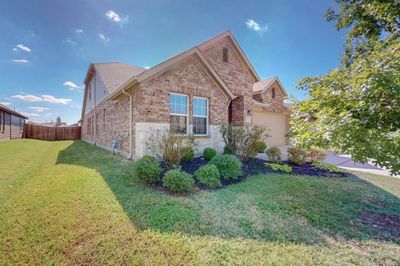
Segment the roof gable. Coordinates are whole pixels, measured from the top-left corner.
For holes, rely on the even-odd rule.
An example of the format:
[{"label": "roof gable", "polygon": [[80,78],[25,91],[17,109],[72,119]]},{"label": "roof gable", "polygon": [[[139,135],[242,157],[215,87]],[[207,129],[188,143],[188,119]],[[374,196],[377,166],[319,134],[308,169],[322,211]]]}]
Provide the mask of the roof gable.
[{"label": "roof gable", "polygon": [[286,98],[288,95],[283,85],[280,81],[278,77],[272,77],[256,82],[253,86],[253,94],[259,94],[263,93],[267,90],[273,87],[274,84],[277,83],[279,87],[282,91],[284,94]]},{"label": "roof gable", "polygon": [[[125,88],[130,86],[136,82],[141,82],[150,78],[154,76],[162,73],[191,56],[196,56],[208,71],[207,72],[209,75],[224,92],[229,98],[233,99],[234,95],[233,94],[204,57],[198,47],[194,47],[171,58],[143,72],[137,76],[132,77],[123,84],[122,84],[120,88]],[[109,97],[112,98],[118,95],[120,91],[116,91]]]},{"label": "roof gable", "polygon": [[233,47],[243,63],[246,67],[249,72],[254,78],[255,82],[260,80],[260,78],[252,65],[243,51],[239,44],[236,40],[233,35],[230,31],[227,31],[199,45],[198,46],[199,49],[203,51],[208,49],[216,45],[227,38],[231,42]]}]

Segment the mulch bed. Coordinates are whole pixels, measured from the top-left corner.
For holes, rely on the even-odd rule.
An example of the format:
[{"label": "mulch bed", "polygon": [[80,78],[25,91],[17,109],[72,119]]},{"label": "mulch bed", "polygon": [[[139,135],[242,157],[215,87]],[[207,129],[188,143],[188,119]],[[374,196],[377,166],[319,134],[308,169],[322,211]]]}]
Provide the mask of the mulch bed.
[{"label": "mulch bed", "polygon": [[[231,184],[238,183],[242,181],[249,176],[261,174],[288,174],[280,171],[275,171],[265,166],[266,161],[258,158],[254,158],[247,161],[243,162],[242,171],[242,176],[235,180],[229,180],[221,179],[222,186],[226,186]],[[313,176],[334,177],[334,178],[341,177],[345,177],[349,175],[346,173],[332,173],[325,170],[313,166],[312,164],[308,163],[302,165],[298,165],[288,162],[282,162],[291,166],[293,170],[291,174],[298,175],[308,175]],[[208,163],[208,161],[202,157],[196,157],[190,162],[184,162],[180,165],[182,170],[193,175],[198,168]],[[162,175],[169,169],[168,169],[165,166]]]}]

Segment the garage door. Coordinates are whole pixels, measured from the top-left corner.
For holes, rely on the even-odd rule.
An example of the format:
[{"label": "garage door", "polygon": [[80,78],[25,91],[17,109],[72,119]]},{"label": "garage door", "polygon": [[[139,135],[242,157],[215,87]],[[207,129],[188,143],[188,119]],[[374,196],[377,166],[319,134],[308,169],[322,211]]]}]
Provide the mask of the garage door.
[{"label": "garage door", "polygon": [[253,113],[253,118],[254,124],[260,125],[266,127],[266,132],[269,136],[265,141],[270,148],[271,146],[286,145],[287,141],[285,137],[288,127],[288,116],[282,114],[262,111],[255,110]]}]

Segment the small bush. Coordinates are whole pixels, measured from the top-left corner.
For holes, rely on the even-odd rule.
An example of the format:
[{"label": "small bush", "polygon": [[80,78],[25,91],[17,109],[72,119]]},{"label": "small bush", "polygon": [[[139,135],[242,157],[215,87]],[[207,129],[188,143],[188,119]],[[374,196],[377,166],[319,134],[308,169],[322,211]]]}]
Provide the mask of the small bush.
[{"label": "small bush", "polygon": [[224,146],[223,153],[224,154],[233,154],[232,150],[227,146]]},{"label": "small bush", "polygon": [[265,167],[266,166],[270,168],[275,171],[281,171],[287,173],[291,173],[292,171],[292,167],[288,165],[284,164],[269,163],[265,163]]},{"label": "small bush", "polygon": [[254,148],[255,152],[259,153],[263,153],[266,150],[267,146],[263,141],[256,141],[254,144]]},{"label": "small bush", "polygon": [[153,184],[157,182],[162,171],[160,164],[157,160],[157,159],[151,156],[145,155],[147,156],[144,156],[140,159],[136,161],[134,165],[136,173],[139,179],[147,183]]},{"label": "small bush", "polygon": [[155,132],[155,134],[151,136],[147,144],[152,154],[154,154],[164,162],[167,166],[172,168],[180,165],[184,158],[191,161],[192,150],[194,145],[194,136],[188,136],[172,134],[168,132],[166,133]]},{"label": "small bush", "polygon": [[[260,126],[236,126],[229,124],[225,124],[220,127],[220,131],[226,145],[231,153],[235,155],[241,160],[246,160],[252,157],[256,154],[254,147],[256,142],[260,141],[262,139],[265,129]],[[224,151],[225,154],[225,148]]]},{"label": "small bush", "polygon": [[215,149],[208,147],[209,148],[205,148],[203,151],[203,157],[208,160],[210,160],[217,154]]},{"label": "small bush", "polygon": [[325,170],[332,173],[342,173],[345,171],[341,169],[334,165],[328,164],[329,163],[325,163],[318,161],[316,161],[312,163],[313,166],[320,169]]},{"label": "small bush", "polygon": [[195,182],[192,176],[189,174],[179,169],[170,169],[172,170],[167,171],[163,178],[163,186],[169,189],[170,191],[180,193],[187,192],[191,191]]},{"label": "small bush", "polygon": [[319,161],[323,161],[326,157],[327,153],[325,150],[318,148],[311,148],[307,150],[306,151],[306,161],[311,162]]},{"label": "small bush", "polygon": [[215,165],[218,169],[220,173],[223,178],[228,180],[231,179],[236,179],[242,174],[241,169],[242,164],[241,162],[236,156],[232,155],[226,155],[216,155],[209,163]]},{"label": "small bush", "polygon": [[202,165],[195,173],[195,175],[199,183],[203,184],[209,188],[214,188],[219,187],[221,186],[220,179],[220,174],[217,167],[214,165]]},{"label": "small bush", "polygon": [[304,149],[297,147],[292,147],[287,150],[288,154],[288,160],[293,163],[298,164],[303,164],[306,160],[306,152]]},{"label": "small bush", "polygon": [[267,155],[269,160],[273,162],[280,162],[281,160],[281,152],[279,148],[275,147],[270,147],[272,148],[267,149],[266,154]]},{"label": "small bush", "polygon": [[195,150],[191,147],[185,147],[183,150],[183,154],[182,161],[187,162],[192,161],[194,158],[195,154]]}]

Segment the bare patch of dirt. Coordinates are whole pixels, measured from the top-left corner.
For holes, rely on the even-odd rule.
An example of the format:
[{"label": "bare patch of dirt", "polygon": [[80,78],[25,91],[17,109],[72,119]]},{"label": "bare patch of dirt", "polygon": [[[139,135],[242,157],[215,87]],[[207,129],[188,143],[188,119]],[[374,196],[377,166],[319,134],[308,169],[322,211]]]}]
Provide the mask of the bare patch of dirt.
[{"label": "bare patch of dirt", "polygon": [[388,236],[397,242],[400,242],[400,216],[398,215],[382,214],[370,211],[361,211],[358,213],[358,217],[363,225],[368,227],[385,235]]}]

